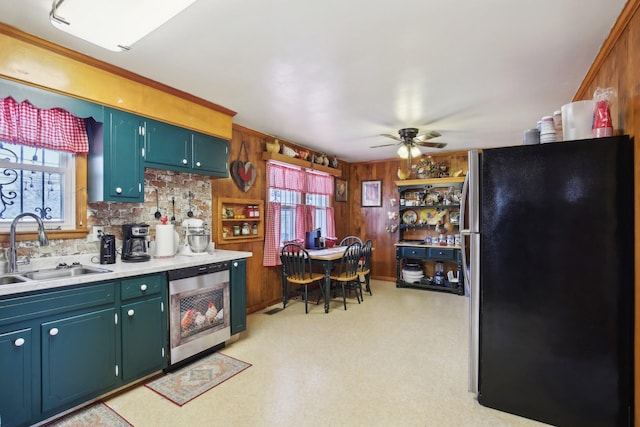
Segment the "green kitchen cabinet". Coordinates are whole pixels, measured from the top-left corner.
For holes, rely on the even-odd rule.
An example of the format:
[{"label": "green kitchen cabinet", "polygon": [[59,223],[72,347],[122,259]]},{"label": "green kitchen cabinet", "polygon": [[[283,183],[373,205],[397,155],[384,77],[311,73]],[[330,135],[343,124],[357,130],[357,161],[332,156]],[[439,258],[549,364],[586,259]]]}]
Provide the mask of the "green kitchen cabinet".
[{"label": "green kitchen cabinet", "polygon": [[246,259],[231,260],[230,281],[230,301],[231,309],[230,318],[231,336],[246,330],[247,325],[246,322]]},{"label": "green kitchen cabinet", "polygon": [[218,177],[228,177],[228,141],[168,124],[152,120],[147,120],[146,125],[145,151],[144,159],[144,166]]},{"label": "green kitchen cabinet", "polygon": [[123,303],[120,310],[122,334],[122,380],[127,383],[163,369],[167,366],[168,358],[167,348],[168,344],[166,301],[167,282],[165,273],[123,280],[121,284],[121,299]]},{"label": "green kitchen cabinet", "polygon": [[229,142],[223,139],[195,132],[191,134],[192,140],[192,159],[193,169],[200,172],[195,172],[217,177],[225,178],[229,178]]},{"label": "green kitchen cabinet", "polygon": [[88,158],[89,201],[140,202],[144,202],[144,167],[142,157],[142,152],[144,140],[144,118],[125,112],[105,107],[105,123],[93,123],[87,127],[92,138]]},{"label": "green kitchen cabinet", "polygon": [[42,409],[45,414],[70,407],[102,394],[116,386],[118,379],[116,356],[116,346],[117,332],[114,306],[69,316],[42,323],[40,331],[42,347]]},{"label": "green kitchen cabinet", "polygon": [[25,424],[32,418],[32,381],[37,375],[32,365],[34,358],[34,344],[32,328],[28,327],[3,333],[0,327],[0,369],[2,373],[2,379],[0,389],[0,417],[4,426],[16,426]]}]

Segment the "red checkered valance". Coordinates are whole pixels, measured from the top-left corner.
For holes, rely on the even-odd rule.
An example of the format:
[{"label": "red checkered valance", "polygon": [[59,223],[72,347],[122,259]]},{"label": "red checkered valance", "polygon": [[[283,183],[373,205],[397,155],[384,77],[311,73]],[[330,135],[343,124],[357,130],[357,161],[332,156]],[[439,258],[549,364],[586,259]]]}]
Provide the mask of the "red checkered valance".
[{"label": "red checkered valance", "polygon": [[32,105],[26,100],[20,103],[16,102],[12,97],[0,99],[0,140],[7,143],[23,145],[52,150],[62,151],[80,154],[88,152],[88,138],[84,119],[75,116],[62,108],[40,109]]}]

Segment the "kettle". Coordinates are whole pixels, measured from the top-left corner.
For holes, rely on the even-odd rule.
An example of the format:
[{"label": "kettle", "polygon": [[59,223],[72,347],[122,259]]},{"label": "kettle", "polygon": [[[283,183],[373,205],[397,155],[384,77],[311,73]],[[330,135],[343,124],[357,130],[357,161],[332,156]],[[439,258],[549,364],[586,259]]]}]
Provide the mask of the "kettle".
[{"label": "kettle", "polygon": [[103,234],[100,239],[100,247],[99,260],[100,264],[114,264],[116,261],[115,235],[109,234]]}]

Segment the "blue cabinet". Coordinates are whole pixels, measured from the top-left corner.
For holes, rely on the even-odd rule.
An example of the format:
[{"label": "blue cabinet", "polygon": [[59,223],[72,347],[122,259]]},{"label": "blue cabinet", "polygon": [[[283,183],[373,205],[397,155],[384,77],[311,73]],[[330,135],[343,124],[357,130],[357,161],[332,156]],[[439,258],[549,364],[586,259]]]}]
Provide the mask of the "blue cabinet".
[{"label": "blue cabinet", "polygon": [[88,193],[90,201],[143,202],[144,198],[143,184],[144,180],[144,170],[142,161],[143,131],[144,120],[140,116],[109,108],[105,108],[105,123],[95,123],[89,126],[89,131],[92,135],[88,160]]},{"label": "blue cabinet", "polygon": [[231,261],[230,280],[230,302],[231,308],[230,319],[231,335],[234,335],[245,330],[246,330],[246,259],[240,259]]},{"label": "blue cabinet", "polygon": [[121,387],[144,376],[161,371],[167,364],[166,349],[168,345],[166,302],[167,285],[165,273],[159,273],[115,281],[91,283],[62,289],[15,295],[0,298],[0,370],[2,374],[0,382],[0,414],[3,426],[27,426],[43,420]]},{"label": "blue cabinet", "polygon": [[168,346],[166,300],[167,285],[165,273],[146,276],[123,280],[121,284],[121,299],[123,303],[120,310],[120,314],[122,330],[122,380],[127,383],[163,369],[167,366],[168,358],[167,344]]},{"label": "blue cabinet", "polygon": [[42,348],[42,413],[52,415],[60,409],[64,409],[81,403],[92,397],[96,397],[117,386],[116,339],[115,308],[110,307],[41,323],[40,329]]},{"label": "blue cabinet", "polygon": [[0,389],[0,414],[3,426],[16,426],[25,424],[32,418],[32,382],[35,375],[37,378],[37,371],[32,365],[34,358],[34,342],[32,329],[28,327],[0,334],[0,368],[2,372],[2,379]]},{"label": "blue cabinet", "polygon": [[228,167],[228,141],[161,122],[151,120],[147,120],[146,125],[145,152],[145,166],[191,173],[225,178],[229,176]]}]

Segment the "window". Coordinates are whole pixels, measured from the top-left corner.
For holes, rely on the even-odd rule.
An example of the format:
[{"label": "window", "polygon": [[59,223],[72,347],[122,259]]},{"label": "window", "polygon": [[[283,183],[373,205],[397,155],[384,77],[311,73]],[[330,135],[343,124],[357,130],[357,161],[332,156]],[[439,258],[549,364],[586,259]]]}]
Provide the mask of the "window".
[{"label": "window", "polygon": [[72,154],[63,152],[32,147],[9,144],[0,142],[0,229],[8,230],[11,221],[19,214],[25,212],[35,213],[45,221],[48,228],[70,229],[74,227],[75,209],[75,160]]},{"label": "window", "polygon": [[271,202],[279,203],[281,211],[280,228],[280,242],[295,240],[296,210],[296,205],[301,204],[302,197],[302,193],[296,191],[272,188],[268,188],[268,201]]},{"label": "window", "polygon": [[[76,116],[61,108],[41,109],[34,106],[27,100],[19,102],[10,97],[0,99],[0,231],[7,231],[14,218],[21,213],[30,212],[42,218],[47,229],[67,230],[62,233],[70,237],[87,231],[81,215],[76,220],[76,212],[79,208],[82,215],[86,213],[80,205],[86,203],[86,193],[77,194],[77,190],[86,190],[86,155],[89,143],[85,120]],[[77,228],[77,221],[81,229]]]},{"label": "window", "polygon": [[332,175],[305,170],[296,167],[275,162],[267,162],[267,172],[268,186],[264,259],[263,266],[274,266],[279,264],[279,252],[283,242],[294,240],[304,241],[305,232],[317,228],[321,228],[321,233],[326,236],[334,236],[335,228],[333,217],[333,209],[330,205],[330,197],[333,193],[334,184]]}]

